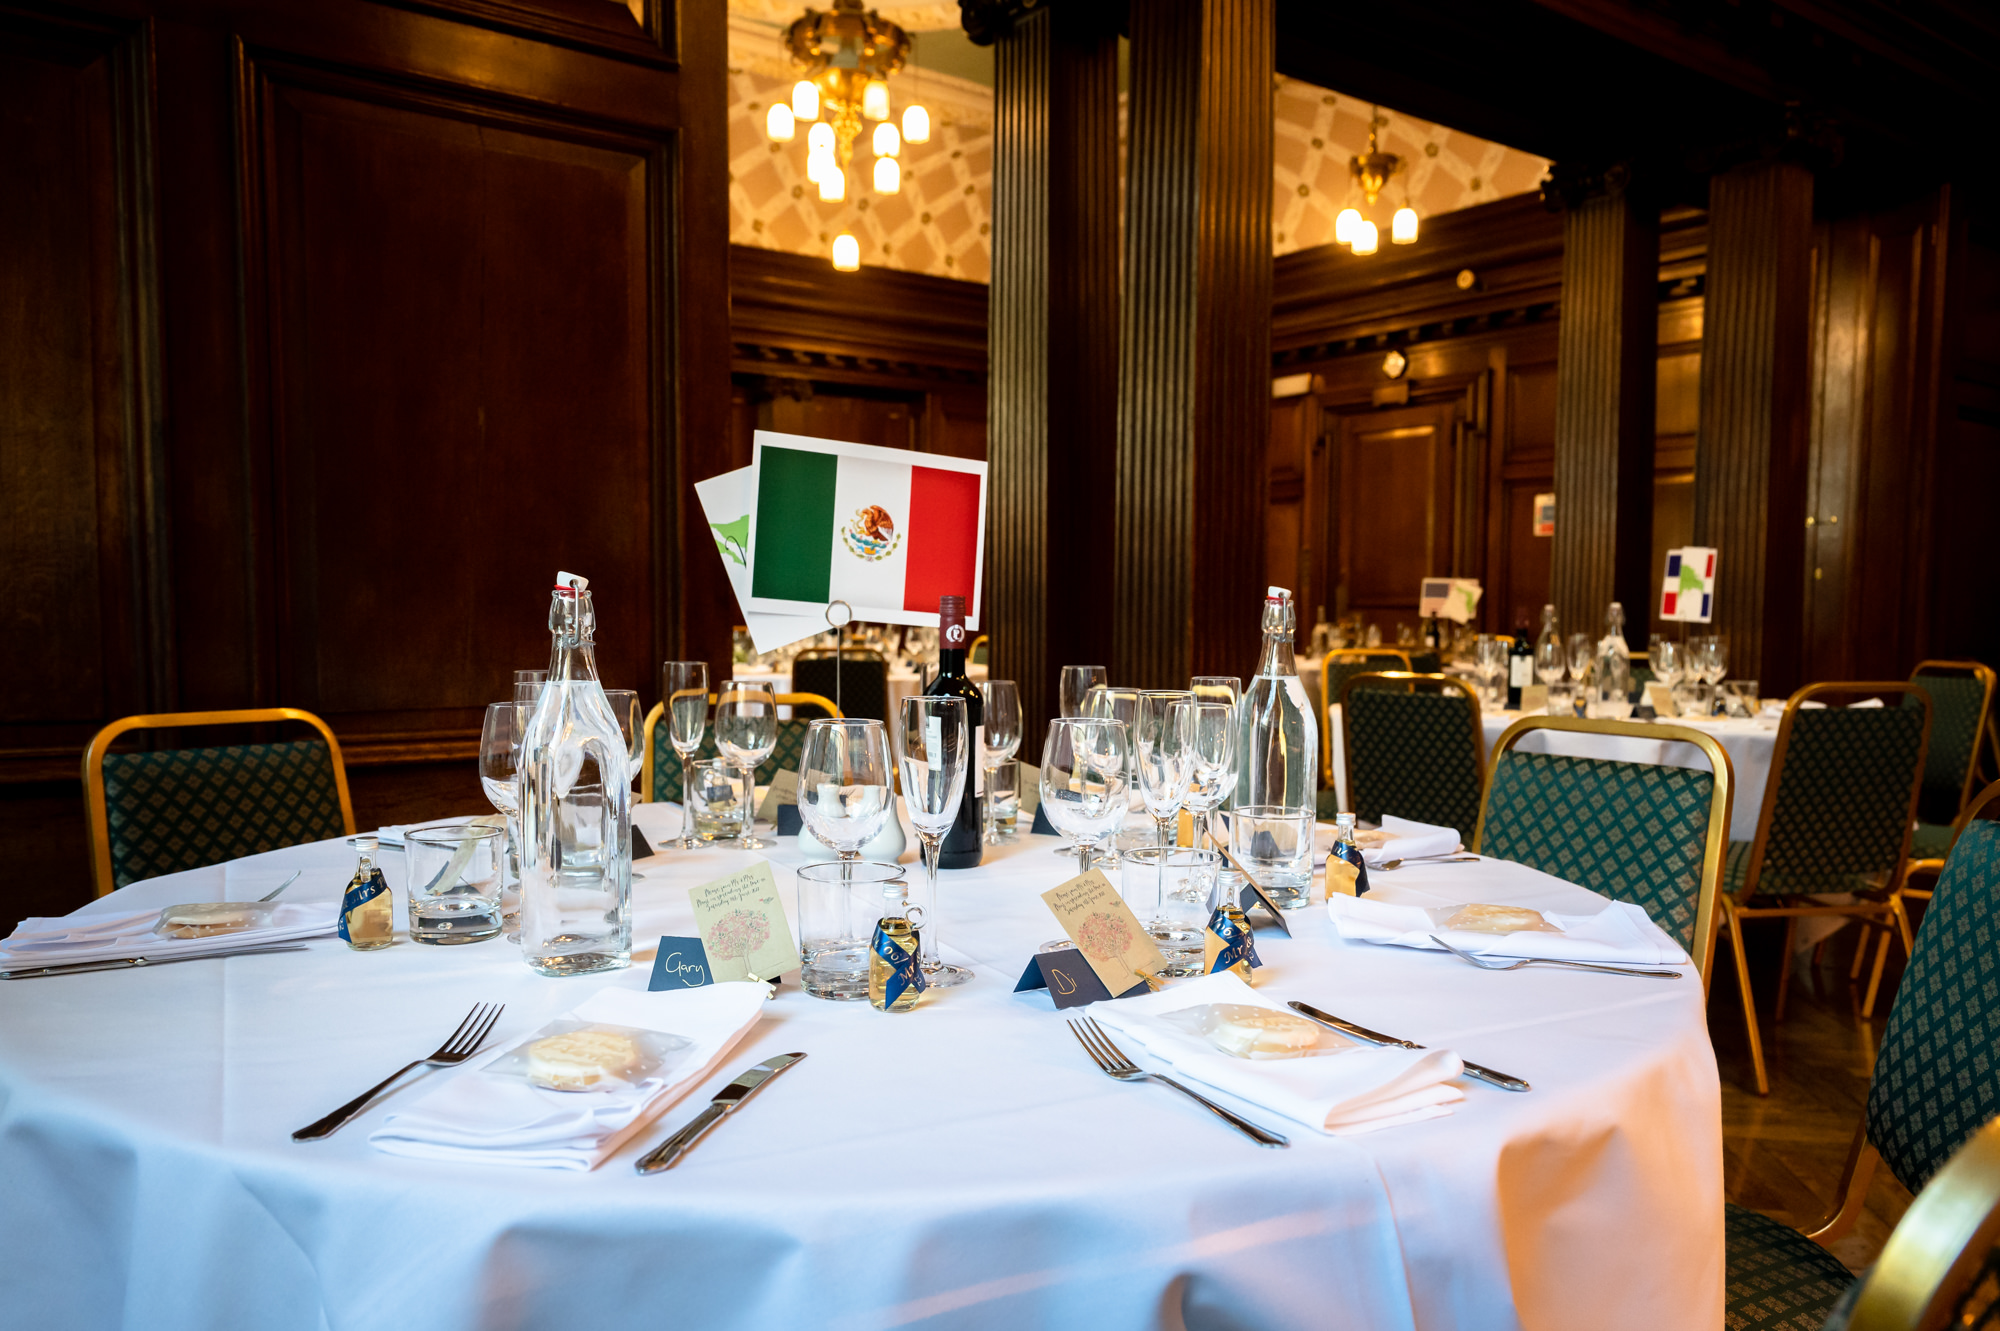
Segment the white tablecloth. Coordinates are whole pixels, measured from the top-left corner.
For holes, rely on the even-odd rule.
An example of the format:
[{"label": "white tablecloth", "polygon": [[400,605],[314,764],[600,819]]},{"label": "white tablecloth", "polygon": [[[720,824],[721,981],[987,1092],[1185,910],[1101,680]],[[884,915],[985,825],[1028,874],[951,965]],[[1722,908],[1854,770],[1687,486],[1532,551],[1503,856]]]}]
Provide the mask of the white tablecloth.
[{"label": "white tablecloth", "polygon": [[[1747,841],[1754,838],[1774,752],[1778,721],[1774,719],[1719,719],[1695,721],[1675,719],[1662,724],[1684,725],[1705,731],[1717,740],[1731,761],[1734,778],[1729,839]],[[1523,752],[1541,752],[1708,770],[1708,758],[1691,743],[1619,737],[1543,732],[1525,737],[1516,747]],[[1335,789],[1341,810],[1349,808],[1340,707],[1332,707],[1331,745]],[[1483,752],[1490,763],[1494,744],[1508,727],[1523,717],[1520,712],[1484,712],[1481,719]],[[1473,829],[1460,829],[1469,838]]]},{"label": "white tablecloth", "polygon": [[[439,1042],[476,1000],[505,1001],[496,1042],[533,1030],[603,986],[644,987],[650,967],[570,981],[535,977],[506,942],[354,953],[327,939],[306,952],[0,984],[0,1285],[14,1326],[166,1328],[811,1327],[1180,1327],[1498,1328],[1721,1327],[1723,1275],[1719,1090],[1698,981],[1634,980],[1546,969],[1487,974],[1442,954],[1340,942],[1321,907],[1291,915],[1295,941],[1261,930],[1259,987],[1526,1077],[1535,1090],[1511,1095],[1473,1082],[1449,1118],[1337,1139],[1246,1109],[1292,1136],[1290,1150],[1256,1148],[1164,1088],[1113,1083],[1088,1063],[1044,995],[1010,993],[1033,947],[1054,932],[1037,894],[1072,870],[1032,836],[944,885],[943,941],[977,976],[903,1016],[807,999],[791,978],[720,1072],[594,1173],[573,1173],[395,1159],[367,1146],[395,1095],[325,1142],[294,1145],[288,1133]],[[218,896],[294,865],[308,870],[289,896],[332,904],[353,860],[341,843],[321,843],[131,887],[87,910]],[[666,1174],[638,1178],[630,1163],[751,1062],[794,1049],[810,1055]],[[641,862],[638,936],[694,932],[684,890],[748,862],[745,852],[704,849]],[[1478,894],[1479,866],[1435,866],[1379,876],[1394,885]],[[1549,878],[1539,904],[1573,912],[1597,899]],[[385,862],[400,897],[400,855]]]}]

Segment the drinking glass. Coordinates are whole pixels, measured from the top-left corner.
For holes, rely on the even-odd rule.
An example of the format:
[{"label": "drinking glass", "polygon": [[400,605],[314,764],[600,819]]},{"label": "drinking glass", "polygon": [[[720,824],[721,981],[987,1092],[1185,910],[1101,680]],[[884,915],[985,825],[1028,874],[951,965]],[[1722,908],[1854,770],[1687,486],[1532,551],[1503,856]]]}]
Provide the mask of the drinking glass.
[{"label": "drinking glass", "polygon": [[683,849],[693,849],[699,845],[687,807],[688,765],[704,739],[708,712],[708,680],[706,662],[668,661],[662,667],[662,694],[665,699],[670,741],[681,761],[683,796],[682,836],[678,844]]},{"label": "drinking glass", "polygon": [[684,764],[684,799],[698,844],[709,845],[741,839],[750,820],[753,787],[747,775],[728,758],[694,759]]},{"label": "drinking glass", "polygon": [[919,932],[919,962],[929,984],[947,987],[963,983],[972,975],[968,969],[944,963],[940,956],[937,878],[942,839],[956,818],[964,793],[973,743],[964,699],[952,697],[919,696],[903,699],[898,752],[905,805],[921,846],[925,870],[925,887],[920,900],[909,907],[908,920]]},{"label": "drinking glass", "polygon": [[980,733],[983,747],[979,759],[987,774],[983,785],[987,806],[982,810],[984,827],[983,838],[987,845],[999,844],[1002,839],[997,816],[997,775],[1001,769],[1012,764],[1022,740],[1022,721],[1018,693],[1015,683],[1009,680],[989,680],[982,684],[983,724]]},{"label": "drinking glass", "polygon": [[1296,910],[1308,905],[1311,881],[1315,809],[1273,805],[1239,805],[1232,812],[1230,822],[1234,858],[1282,910]]},{"label": "drinking glass", "polygon": [[1124,855],[1120,868],[1121,894],[1140,919],[1167,962],[1159,974],[1170,979],[1201,974],[1206,926],[1223,857],[1219,851],[1187,849],[1169,845],[1135,850]]},{"label": "drinking glass", "polygon": [[1728,682],[1725,687],[1726,715],[1737,718],[1754,718],[1759,712],[1759,693],[1757,681],[1739,679]]},{"label": "drinking glass", "polygon": [[1727,674],[1727,650],[1725,637],[1718,635],[1710,635],[1707,641],[1705,681],[1713,685],[1721,683]]},{"label": "drinking glass", "polygon": [[795,870],[797,893],[802,988],[809,997],[835,1001],[866,1001],[868,997],[869,952],[874,929],[881,918],[903,915],[907,888],[902,869],[896,865],[839,861],[808,864]]},{"label": "drinking glass", "polygon": [[524,733],[526,720],[532,713],[547,679],[548,673],[547,669],[515,670],[513,695],[515,703],[522,707],[521,728]]},{"label": "drinking glass", "polygon": [[859,848],[875,838],[895,812],[889,739],[886,726],[880,721],[862,718],[817,719],[810,723],[801,762],[799,782],[799,807],[804,826],[845,863],[859,863]]},{"label": "drinking glass", "polygon": [[1093,850],[1113,835],[1125,816],[1128,786],[1129,734],[1124,722],[1099,718],[1067,718],[1052,722],[1045,743],[1041,774],[1041,805],[1055,829],[1078,847],[1081,873],[1090,870]]},{"label": "drinking glass", "polygon": [[507,819],[506,857],[500,894],[502,921],[512,940],[518,942],[521,828],[519,817],[519,789],[517,783],[521,740],[528,714],[515,702],[490,703],[485,715],[480,744],[479,765],[482,788],[491,805]]},{"label": "drinking glass", "polygon": [[1227,676],[1195,676],[1191,681],[1190,691],[1197,700],[1225,703],[1233,709],[1241,702],[1242,688],[1239,677]]},{"label": "drinking glass", "polygon": [[1144,807],[1155,821],[1158,845],[1171,846],[1176,839],[1171,829],[1186,796],[1191,775],[1189,750],[1194,720],[1194,696],[1190,691],[1150,690],[1140,693],[1134,734],[1135,766]]},{"label": "drinking glass", "polygon": [[1652,672],[1658,682],[1671,690],[1683,677],[1685,667],[1684,646],[1673,640],[1656,636],[1653,641],[1649,660]]},{"label": "drinking glass", "polygon": [[1556,681],[1548,685],[1548,698],[1546,710],[1549,716],[1575,717],[1579,686],[1573,682]]},{"label": "drinking glass", "polygon": [[[777,738],[777,708],[775,687],[770,681],[731,679],[716,701],[714,722],[718,751],[741,769],[754,806],[755,770],[773,754]],[[763,849],[770,845],[756,837],[754,829],[755,810],[753,806],[745,820],[740,846],[745,849]]]},{"label": "drinking glass", "polygon": [[1190,780],[1184,804],[1193,816],[1195,848],[1204,848],[1203,837],[1206,832],[1219,847],[1223,839],[1214,837],[1209,827],[1216,809],[1235,791],[1237,776],[1236,728],[1233,708],[1221,704],[1197,700],[1192,705],[1192,731],[1189,744]]},{"label": "drinking glass", "polygon": [[1551,638],[1550,640],[1536,643],[1535,670],[1537,678],[1543,685],[1552,685],[1562,680],[1567,662],[1564,646],[1559,639]]},{"label": "drinking glass", "polygon": [[405,835],[409,933],[414,942],[445,945],[482,941],[499,935],[503,927],[500,897],[504,879],[505,839],[501,829],[483,825],[457,824],[414,829]]},{"label": "drinking glass", "polygon": [[1584,680],[1593,658],[1594,642],[1587,633],[1572,633],[1568,639],[1567,652],[1571,681],[1580,685]]},{"label": "drinking glass", "polygon": [[989,806],[997,841],[1010,844],[1017,840],[1020,809],[1019,788],[1021,764],[1017,761],[1007,761],[989,772]]},{"label": "drinking glass", "polygon": [[1505,698],[1496,696],[1498,683],[1505,673],[1507,666],[1507,647],[1496,635],[1481,634],[1475,639],[1474,660],[1475,674],[1479,681],[1482,706],[1487,710],[1499,710]]},{"label": "drinking glass", "polygon": [[[1128,790],[1138,785],[1136,766],[1137,746],[1136,728],[1140,691],[1128,688],[1114,688],[1106,686],[1093,689],[1086,695],[1082,716],[1120,721],[1126,725],[1130,748],[1128,752],[1127,782]],[[1123,832],[1123,819],[1106,845],[1104,859],[1106,867],[1113,865],[1121,852],[1120,839]]]},{"label": "drinking glass", "polygon": [[642,774],[644,738],[643,729],[644,714],[641,708],[639,693],[633,690],[605,689],[604,693],[613,714],[618,719],[626,744],[628,756],[628,771],[635,789]]},{"label": "drinking glass", "polygon": [[1104,686],[1108,677],[1105,667],[1092,665],[1069,665],[1062,668],[1059,689],[1059,715],[1065,718],[1081,715],[1084,697],[1092,688]]}]

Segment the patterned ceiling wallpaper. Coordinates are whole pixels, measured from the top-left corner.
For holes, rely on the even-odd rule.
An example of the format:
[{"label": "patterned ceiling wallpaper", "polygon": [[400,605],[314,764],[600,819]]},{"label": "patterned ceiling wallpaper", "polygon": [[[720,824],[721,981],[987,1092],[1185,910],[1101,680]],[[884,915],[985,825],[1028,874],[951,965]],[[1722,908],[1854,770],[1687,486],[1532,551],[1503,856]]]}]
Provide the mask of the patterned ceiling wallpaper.
[{"label": "patterned ceiling wallpaper", "polygon": [[[804,129],[791,144],[774,144],[765,137],[764,117],[772,101],[788,99],[792,78],[778,35],[781,22],[801,8],[778,0],[732,0],[730,32],[730,198],[732,243],[824,257],[842,231],[856,235],[864,264],[984,283],[990,275],[992,109],[989,88],[926,70],[907,70],[890,81],[896,115],[913,99],[931,111],[933,130],[929,143],[902,147],[902,192],[889,196],[873,194],[866,139],[857,141],[845,202],[824,204],[805,175]],[[1369,104],[1280,76],[1275,85],[1274,254],[1333,242],[1334,217],[1344,206],[1364,204],[1349,175],[1348,158],[1366,149]],[[1546,171],[1548,160],[1386,109],[1381,146],[1404,157],[1407,165],[1369,212],[1386,236],[1390,214],[1406,199],[1422,218],[1534,190]],[[883,14],[915,28],[937,26],[945,6],[882,6]]]}]

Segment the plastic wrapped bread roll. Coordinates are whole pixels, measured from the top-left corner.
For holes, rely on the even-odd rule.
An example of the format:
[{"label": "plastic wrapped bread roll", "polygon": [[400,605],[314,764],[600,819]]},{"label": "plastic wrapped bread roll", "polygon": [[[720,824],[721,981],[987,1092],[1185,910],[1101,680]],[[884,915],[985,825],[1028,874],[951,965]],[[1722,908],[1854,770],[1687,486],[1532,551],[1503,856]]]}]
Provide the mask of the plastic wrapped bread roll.
[{"label": "plastic wrapped bread roll", "polygon": [[1280,1010],[1250,1004],[1203,1004],[1164,1014],[1160,1019],[1204,1038],[1221,1051],[1237,1058],[1256,1059],[1298,1058],[1320,1052],[1324,1048],[1341,1048],[1352,1043],[1327,1032],[1313,1022]]},{"label": "plastic wrapped bread roll", "polygon": [[1527,908],[1483,903],[1472,903],[1459,908],[1441,923],[1447,929],[1477,933],[1500,934],[1529,931],[1560,933],[1560,929],[1549,924],[1541,912]]},{"label": "plastic wrapped bread roll", "polygon": [[535,1085],[554,1090],[579,1091],[602,1089],[613,1083],[624,1083],[640,1065],[644,1056],[638,1042],[629,1034],[599,1026],[548,1036],[533,1042],[524,1048],[527,1078]]}]

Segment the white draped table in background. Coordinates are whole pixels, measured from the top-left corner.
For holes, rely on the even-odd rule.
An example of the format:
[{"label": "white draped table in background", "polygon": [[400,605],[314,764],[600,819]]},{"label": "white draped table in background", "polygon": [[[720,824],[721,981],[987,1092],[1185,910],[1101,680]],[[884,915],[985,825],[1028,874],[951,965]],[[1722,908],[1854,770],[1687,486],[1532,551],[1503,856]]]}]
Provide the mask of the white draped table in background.
[{"label": "white draped table in background", "polygon": [[[537,978],[505,941],[355,954],[328,937],[304,952],[0,983],[0,1284],[13,1325],[59,1327],[424,1328],[887,1327],[1272,1328],[1718,1328],[1723,1323],[1719,1088],[1698,979],[1640,980],[1547,969],[1489,974],[1444,954],[1341,942],[1320,905],[1293,915],[1294,941],[1260,929],[1258,989],[1467,1056],[1533,1082],[1527,1095],[1471,1083],[1450,1116],[1338,1139],[1239,1105],[1293,1139],[1290,1150],[1260,1150],[1164,1088],[1114,1083],[1089,1064],[1045,995],[1010,992],[1035,946],[1054,932],[1038,894],[1073,871],[1048,838],[1026,837],[943,886],[943,942],[976,976],[901,1016],[805,998],[793,975],[717,1073],[593,1173],[437,1163],[380,1154],[366,1140],[406,1090],[322,1143],[294,1144],[288,1134],[438,1043],[476,1001],[506,1002],[495,1042],[528,1033],[604,987],[644,988],[650,963],[604,977]],[[329,841],[133,886],[86,909],[110,910],[260,894],[297,866],[307,871],[287,898],[332,905],[353,864],[345,844]],[[639,1178],[630,1164],[745,1066],[793,1049],[810,1055],[667,1173]],[[694,932],[684,890],[751,862],[742,851],[704,850],[641,861],[637,938]],[[1404,869],[1397,883],[1472,893],[1488,871],[1474,865]],[[1547,879],[1548,907],[1574,910],[1590,896]],[[772,851],[789,908],[795,846]],[[649,833],[671,834],[672,810],[644,806]],[[400,897],[401,856],[385,862]]]}]

